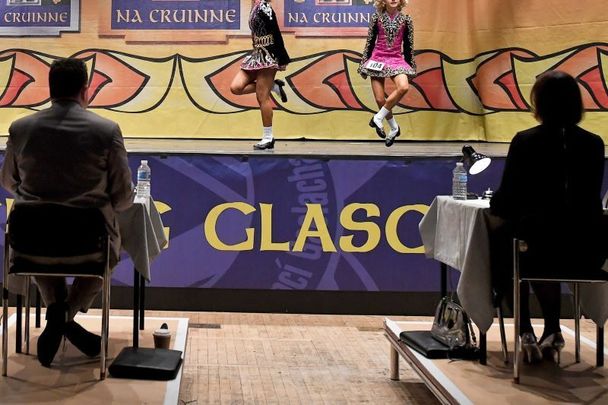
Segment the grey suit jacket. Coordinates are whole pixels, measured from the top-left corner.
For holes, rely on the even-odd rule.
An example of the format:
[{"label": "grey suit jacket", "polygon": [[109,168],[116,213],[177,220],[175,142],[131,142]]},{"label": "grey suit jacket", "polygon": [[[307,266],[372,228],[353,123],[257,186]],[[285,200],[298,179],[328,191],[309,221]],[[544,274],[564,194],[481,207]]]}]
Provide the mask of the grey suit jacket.
[{"label": "grey suit jacket", "polygon": [[0,181],[3,187],[14,195],[17,203],[24,201],[54,202],[77,207],[99,207],[106,219],[112,242],[113,263],[119,257],[120,237],[115,213],[127,208],[132,204],[133,196],[131,176],[121,132],[117,124],[85,109],[74,100],[54,100],[51,107],[15,121],[10,127],[4,162],[0,174]]}]

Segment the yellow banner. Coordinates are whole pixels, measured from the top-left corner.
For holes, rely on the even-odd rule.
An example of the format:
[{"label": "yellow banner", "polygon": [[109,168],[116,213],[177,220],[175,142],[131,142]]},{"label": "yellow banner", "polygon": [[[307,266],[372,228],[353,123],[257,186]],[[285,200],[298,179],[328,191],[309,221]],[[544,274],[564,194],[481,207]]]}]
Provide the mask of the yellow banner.
[{"label": "yellow banner", "polygon": [[[254,95],[232,96],[228,85],[251,46],[247,22],[251,0],[215,0],[156,2],[149,0],[104,0],[38,1],[39,5],[22,6],[18,0],[1,7],[0,24],[0,134],[6,134],[13,119],[49,106],[47,70],[54,58],[73,56],[85,60],[91,73],[89,108],[120,123],[125,137],[253,139],[260,136],[260,116]],[[516,132],[534,124],[530,111],[529,91],[537,75],[556,68],[576,76],[582,90],[587,113],[582,126],[607,138],[608,9],[603,1],[537,0],[515,1],[477,0],[411,0],[405,11],[413,17],[415,32],[415,55],[418,71],[409,91],[394,110],[403,132],[402,138],[421,140],[466,140],[509,141]],[[369,140],[377,138],[367,124],[376,107],[369,82],[356,73],[374,3],[369,0],[272,0],[292,63],[278,76],[287,82],[288,103],[275,100],[274,131],[278,138]],[[57,24],[57,33],[49,27]]]}]

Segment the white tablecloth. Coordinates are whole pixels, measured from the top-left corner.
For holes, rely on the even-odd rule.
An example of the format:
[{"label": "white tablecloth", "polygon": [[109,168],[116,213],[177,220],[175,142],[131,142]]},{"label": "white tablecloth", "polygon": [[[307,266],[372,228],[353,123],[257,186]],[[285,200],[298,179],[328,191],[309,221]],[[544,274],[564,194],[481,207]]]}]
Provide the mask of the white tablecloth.
[{"label": "white tablecloth", "polygon": [[160,215],[152,202],[149,207],[149,213],[145,204],[136,202],[127,210],[118,214],[117,219],[118,219],[121,238],[121,248],[128,253],[132,260],[137,271],[144,276],[146,280],[150,281],[150,265],[153,259],[160,254],[161,250],[167,243]]},{"label": "white tablecloth", "polygon": [[[462,306],[482,332],[487,331],[492,324],[495,311],[492,304],[489,231],[500,223],[500,219],[489,214],[489,200],[455,200],[450,196],[438,196],[432,203],[428,211],[419,224],[419,229],[427,257],[435,259],[461,272],[457,293]],[[584,313],[601,326],[608,320],[608,283],[598,284],[581,284],[581,304]]]}]

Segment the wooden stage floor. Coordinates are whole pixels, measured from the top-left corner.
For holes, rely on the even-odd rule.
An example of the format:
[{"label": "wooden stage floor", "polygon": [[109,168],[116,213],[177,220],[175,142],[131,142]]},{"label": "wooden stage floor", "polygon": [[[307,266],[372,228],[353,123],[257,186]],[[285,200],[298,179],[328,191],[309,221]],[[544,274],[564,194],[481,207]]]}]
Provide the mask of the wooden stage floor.
[{"label": "wooden stage floor", "polygon": [[[401,362],[400,381],[391,381],[389,371],[390,347],[383,333],[383,316],[228,313],[204,312],[162,312],[149,310],[147,326],[153,328],[157,322],[152,321],[152,317],[189,319],[185,359],[178,403],[191,405],[200,404],[361,404],[438,404],[437,400],[414,371],[405,362]],[[582,336],[593,340],[595,331],[592,321],[582,320]],[[111,378],[102,383],[96,382],[94,373],[85,377],[87,391],[98,385],[103,387],[112,382]],[[548,396],[543,399],[556,403],[572,402],[576,395],[568,395],[560,397]],[[124,339],[115,328],[111,334],[117,344],[128,344],[127,326]],[[395,317],[390,318],[397,321],[431,321],[429,317]],[[15,381],[16,365],[9,368],[10,380],[22,387],[23,381]],[[70,381],[80,377],[67,370],[61,381]],[[113,316],[130,316],[130,310],[111,310]],[[562,387],[578,394],[579,387]],[[521,388],[526,391],[531,389],[529,380]],[[572,328],[572,320],[564,320],[563,325]],[[508,377],[502,381],[506,387],[512,387]],[[28,367],[39,367],[33,357]],[[505,396],[504,401],[493,401],[496,405],[510,401]],[[567,345],[572,345],[572,338],[566,335]],[[89,315],[97,315],[99,310],[91,310]],[[98,403],[94,399],[78,403]],[[147,403],[163,403],[160,398]],[[142,338],[149,338],[149,333],[143,333]]]},{"label": "wooden stage floor", "polygon": [[[462,145],[468,144],[474,147],[476,151],[483,153],[491,157],[503,157],[507,154],[509,143],[503,143],[467,142],[463,141],[453,142],[423,142],[415,141],[407,142],[399,141],[389,148],[385,146],[382,140],[374,141],[314,141],[310,140],[302,141],[276,139],[274,151],[254,151],[252,146],[257,140],[180,139],[125,138],[125,143],[128,153],[168,154],[237,155],[260,156],[293,156],[330,157],[371,159],[375,158],[384,159],[396,159],[406,157],[418,158],[439,157],[450,157],[461,156]],[[0,137],[0,151],[5,149],[7,136]]]}]

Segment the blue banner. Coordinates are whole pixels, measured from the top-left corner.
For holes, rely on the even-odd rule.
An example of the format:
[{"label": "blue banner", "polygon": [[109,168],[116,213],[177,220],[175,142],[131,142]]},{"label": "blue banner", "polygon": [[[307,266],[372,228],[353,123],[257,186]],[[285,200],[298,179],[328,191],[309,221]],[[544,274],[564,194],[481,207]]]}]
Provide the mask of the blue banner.
[{"label": "blue banner", "polygon": [[[156,156],[132,155],[129,161],[134,174],[141,159],[147,159],[152,170],[152,192],[169,238],[168,246],[153,263],[151,286],[165,287],[362,291],[436,291],[439,286],[438,263],[425,257],[418,229],[419,222],[436,195],[450,194],[454,159],[332,160],[274,158],[251,156],[247,159],[226,156],[183,155],[160,158]],[[480,194],[489,187],[494,191],[499,184],[504,162],[496,158],[487,170],[469,178],[469,191]],[[114,284],[128,285],[132,283],[132,263],[126,254],[114,274]],[[5,224],[8,193],[0,190],[0,221]],[[606,172],[604,191],[608,181]]]},{"label": "blue banner", "polygon": [[374,12],[373,1],[365,0],[292,0],[284,2],[284,27],[337,28],[345,28],[368,27],[370,15]]},{"label": "blue banner", "polygon": [[239,0],[180,0],[166,1],[144,0],[112,0],[111,29],[138,30],[235,30],[240,28],[241,13]]},{"label": "blue banner", "polygon": [[6,0],[0,4],[0,36],[20,36],[24,35],[33,36],[56,36],[63,32],[72,31],[70,32],[78,31],[79,27],[80,13],[80,0]]}]

